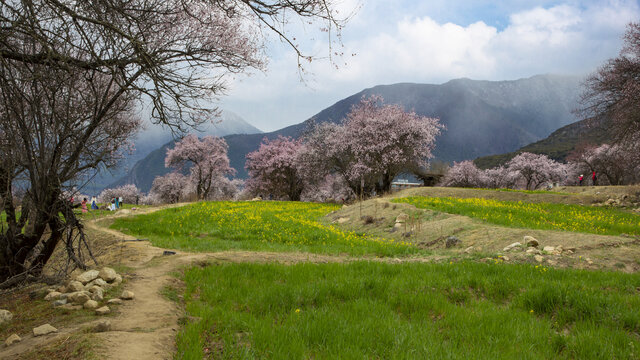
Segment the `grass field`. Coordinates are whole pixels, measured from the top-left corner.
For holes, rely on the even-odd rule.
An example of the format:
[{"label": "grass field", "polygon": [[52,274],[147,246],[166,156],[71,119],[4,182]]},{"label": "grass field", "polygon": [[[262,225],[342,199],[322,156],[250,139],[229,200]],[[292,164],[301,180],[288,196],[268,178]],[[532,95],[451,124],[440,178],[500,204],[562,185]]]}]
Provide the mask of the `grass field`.
[{"label": "grass field", "polygon": [[361,255],[391,256],[415,253],[422,251],[408,243],[344,231],[332,226],[323,225],[319,221],[321,217],[339,208],[339,205],[295,202],[201,202],[178,208],[167,209],[136,217],[116,219],[111,228],[142,238],[147,238],[157,247],[196,251],[214,251],[234,249],[280,251],[302,251],[315,253]]},{"label": "grass field", "polygon": [[475,359],[637,359],[640,354],[640,295],[640,275],[616,273],[550,269],[528,265],[481,264],[468,262],[445,264],[386,264],[370,262],[358,262],[349,264],[301,264],[289,266],[277,264],[231,264],[192,268],[185,271],[187,320],[177,338],[178,359],[222,358],[227,359],[265,358],[272,359],[416,359],[439,358]]},{"label": "grass field", "polygon": [[481,219],[486,222],[503,226],[534,229],[558,230],[576,232],[610,235],[640,235],[640,216],[615,209],[563,204],[539,203],[530,203],[518,201],[500,201],[491,199],[442,197],[443,198],[427,197],[405,197],[391,200],[394,202],[411,204],[419,208],[429,209]]}]

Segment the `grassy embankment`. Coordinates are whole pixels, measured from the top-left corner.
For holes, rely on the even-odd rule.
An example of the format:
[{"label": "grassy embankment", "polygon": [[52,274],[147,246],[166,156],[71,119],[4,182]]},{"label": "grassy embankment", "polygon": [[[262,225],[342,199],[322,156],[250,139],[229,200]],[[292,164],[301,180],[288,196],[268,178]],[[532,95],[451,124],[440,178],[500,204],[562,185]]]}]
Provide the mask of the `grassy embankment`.
[{"label": "grassy embankment", "polygon": [[283,359],[324,358],[381,358],[388,359],[429,358],[534,359],[549,358],[570,359],[637,358],[640,354],[640,295],[640,274],[545,269],[541,266],[472,263],[434,264],[389,264],[357,262],[349,264],[231,264],[192,268],[185,271],[187,316],[191,319],[178,334],[178,358],[189,359],[217,358],[234,359],[257,358]]},{"label": "grassy embankment", "polygon": [[619,235],[624,234],[640,236],[640,216],[616,209],[564,204],[516,202],[510,201],[500,201],[491,199],[442,197],[443,198],[427,197],[408,197],[393,199],[393,202],[411,204],[419,208],[428,209],[480,219],[489,223],[509,227],[577,232],[607,235]]},{"label": "grassy embankment", "polygon": [[332,226],[320,224],[319,219],[332,211],[339,209],[339,205],[295,202],[201,202],[178,208],[172,208],[134,217],[116,219],[111,227],[131,235],[148,239],[157,247],[196,251],[245,250],[268,251],[298,251],[327,254],[392,256],[423,252],[408,243],[344,231]]}]

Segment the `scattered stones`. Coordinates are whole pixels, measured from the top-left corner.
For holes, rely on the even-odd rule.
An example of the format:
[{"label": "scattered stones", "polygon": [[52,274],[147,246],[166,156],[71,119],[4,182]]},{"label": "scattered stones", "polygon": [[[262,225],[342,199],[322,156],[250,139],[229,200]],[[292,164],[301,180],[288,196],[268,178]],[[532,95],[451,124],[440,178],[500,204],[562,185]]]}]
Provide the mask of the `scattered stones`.
[{"label": "scattered stones", "polygon": [[49,324],[45,324],[38,327],[34,328],[33,329],[33,334],[35,337],[42,336],[59,331],[54,327]]},{"label": "scattered stones", "polygon": [[558,264],[558,262],[554,260],[550,259],[547,259],[547,263],[550,265],[554,266]]},{"label": "scattered stones", "polygon": [[102,301],[104,298],[103,292],[101,288],[100,289],[99,287],[100,291],[96,291],[92,293],[91,298],[93,300],[98,301]]},{"label": "scattered stones", "polygon": [[118,285],[123,282],[122,276],[118,274],[112,284],[113,285]]},{"label": "scattered stones", "polygon": [[69,300],[76,304],[83,304],[91,299],[91,296],[89,292],[85,291],[80,291],[82,292],[73,293],[68,297],[68,301]]},{"label": "scattered stones", "polygon": [[456,246],[462,242],[455,236],[449,236],[446,240],[446,248],[450,248]]},{"label": "scattered stones", "polygon": [[541,251],[535,248],[531,247],[530,249],[529,247],[526,251],[527,254],[539,254],[537,255],[541,254]]},{"label": "scattered stones", "polygon": [[89,289],[93,287],[94,286],[104,287],[108,286],[108,283],[104,280],[102,278],[98,278],[94,280],[85,285],[85,289]]},{"label": "scattered stones", "polygon": [[98,322],[94,328],[94,332],[98,333],[102,332],[106,332],[111,330],[111,322],[108,320],[102,320]]},{"label": "scattered stones", "polygon": [[135,297],[134,293],[131,291],[126,290],[124,291],[123,291],[120,297],[120,299],[125,300],[133,300]]},{"label": "scattered stones", "polygon": [[7,338],[5,342],[5,346],[8,347],[14,344],[15,343],[19,342],[22,340],[17,334],[13,334]]},{"label": "scattered stones", "polygon": [[472,246],[469,247],[464,250],[465,253],[471,253],[473,251],[474,247]]},{"label": "scattered stones", "polygon": [[61,293],[65,293],[69,292],[66,285],[62,285],[56,289],[57,291]]},{"label": "scattered stones", "polygon": [[537,239],[531,236],[524,236],[523,242],[524,241],[527,247],[538,247],[539,245],[539,243]]},{"label": "scattered stones", "polygon": [[510,261],[510,258],[507,256],[502,256],[502,260],[505,261]]},{"label": "scattered stones", "polygon": [[521,247],[523,245],[519,242],[514,242],[516,243],[513,243],[504,248],[503,251],[506,252],[510,251],[515,248],[517,247]]},{"label": "scattered stones", "polygon": [[545,246],[544,248],[543,246],[543,251],[547,252],[548,253],[553,253],[555,251],[555,247],[551,246]]},{"label": "scattered stones", "polygon": [[540,255],[535,255],[534,257],[535,261],[536,261],[540,263],[542,263],[544,261],[544,257]]},{"label": "scattered stones", "polygon": [[81,305],[76,305],[69,303],[66,304],[61,306],[60,306],[57,308],[71,311],[78,310],[82,309],[84,307]]},{"label": "scattered stones", "polygon": [[111,299],[107,301],[107,304],[112,305],[121,305],[123,303],[122,299],[117,298],[115,299]]},{"label": "scattered stones", "polygon": [[117,275],[116,271],[111,268],[105,267],[99,271],[98,277],[109,283],[114,281]]},{"label": "scattered stones", "polygon": [[76,280],[80,282],[84,285],[99,277],[99,273],[101,273],[97,270],[89,270],[76,277]]},{"label": "scattered stones", "polygon": [[88,300],[83,304],[83,308],[91,310],[92,309],[96,309],[98,306],[98,302],[94,300]]},{"label": "scattered stones", "polygon": [[68,284],[67,289],[70,292],[76,292],[83,291],[84,289],[84,285],[79,281],[72,281]]},{"label": "scattered stones", "polygon": [[0,309],[0,325],[11,321],[13,317],[13,315],[10,311],[6,310]]},{"label": "scattered stones", "polygon": [[99,315],[105,315],[109,313],[110,313],[110,308],[107,306],[102,306],[104,307],[97,308],[95,311],[96,314]]},{"label": "scattered stones", "polygon": [[67,299],[60,299],[53,302],[53,307],[55,307],[62,306],[67,304]]},{"label": "scattered stones", "polygon": [[61,293],[56,291],[54,291],[47,294],[44,299],[46,301],[50,301],[55,300],[60,298]]}]

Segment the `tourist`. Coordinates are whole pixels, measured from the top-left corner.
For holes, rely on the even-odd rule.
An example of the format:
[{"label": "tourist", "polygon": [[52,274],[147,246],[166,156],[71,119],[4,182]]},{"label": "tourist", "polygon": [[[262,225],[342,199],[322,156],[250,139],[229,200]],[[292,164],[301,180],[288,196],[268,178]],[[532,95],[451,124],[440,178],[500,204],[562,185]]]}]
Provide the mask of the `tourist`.
[{"label": "tourist", "polygon": [[83,198],[83,201],[82,199],[81,205],[82,213],[86,213],[88,212],[87,205],[87,198]]}]

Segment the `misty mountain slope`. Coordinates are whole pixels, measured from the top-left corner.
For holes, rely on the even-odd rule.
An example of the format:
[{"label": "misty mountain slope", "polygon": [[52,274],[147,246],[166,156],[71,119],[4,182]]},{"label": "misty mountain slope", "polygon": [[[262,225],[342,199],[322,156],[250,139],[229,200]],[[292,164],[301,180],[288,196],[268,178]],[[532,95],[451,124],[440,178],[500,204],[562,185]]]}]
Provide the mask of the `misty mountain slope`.
[{"label": "misty mountain slope", "polygon": [[529,152],[539,154],[544,154],[557,161],[564,162],[569,154],[578,146],[587,144],[592,145],[598,145],[610,142],[612,138],[606,125],[590,125],[584,120],[563,127],[555,131],[545,139],[527,145],[521,148],[516,151],[476,158],[474,162],[477,166],[483,169],[491,168],[504,164],[520,153],[525,152]]},{"label": "misty mountain slope", "polygon": [[[87,193],[97,193],[106,187],[112,187],[116,184],[138,183],[140,181],[147,183],[146,177],[163,173],[164,169],[158,170],[158,164],[142,164],[138,166],[137,162],[145,158],[160,147],[165,145],[173,140],[173,135],[169,129],[159,126],[146,125],[147,129],[141,130],[133,140],[135,147],[135,151],[124,159],[119,167],[114,170],[100,172],[85,188]],[[223,136],[231,134],[250,134],[261,133],[261,131],[231,111],[222,111],[219,118],[210,123],[201,124],[199,136],[211,135],[218,136]],[[161,156],[155,153],[149,160],[157,161]],[[164,168],[164,155],[162,155],[162,168]],[[146,174],[146,170],[151,172]]]},{"label": "misty mountain slope", "polygon": [[[544,138],[558,128],[577,121],[571,111],[577,104],[581,79],[577,76],[539,75],[530,78],[511,81],[481,81],[466,79],[456,79],[440,85],[407,83],[375,86],[341,100],[312,117],[313,121],[339,123],[363,96],[380,95],[387,104],[399,104],[406,110],[412,110],[423,116],[438,117],[447,129],[437,139],[434,154],[437,159],[449,162],[514,151],[526,145]],[[224,136],[228,144],[231,166],[237,170],[237,177],[246,178],[247,174],[244,168],[246,154],[257,149],[261,141],[265,136],[271,139],[280,135],[296,137],[300,136],[309,124],[310,120],[269,133]],[[127,178],[131,181],[148,175],[140,174],[129,174]],[[143,163],[152,159],[142,159]]]}]

